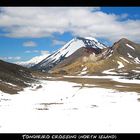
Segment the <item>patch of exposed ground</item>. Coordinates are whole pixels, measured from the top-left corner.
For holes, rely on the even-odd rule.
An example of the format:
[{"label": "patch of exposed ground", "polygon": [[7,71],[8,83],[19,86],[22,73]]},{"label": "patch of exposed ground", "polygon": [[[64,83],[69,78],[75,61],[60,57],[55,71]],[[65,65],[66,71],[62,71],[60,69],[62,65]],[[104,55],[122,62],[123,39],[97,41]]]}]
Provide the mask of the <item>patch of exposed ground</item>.
[{"label": "patch of exposed ground", "polygon": [[92,88],[97,87],[110,89],[114,89],[118,91],[119,92],[135,92],[140,93],[140,88],[139,84],[131,83],[123,83],[116,81],[111,80],[113,79],[104,78],[98,79],[100,78],[85,78],[69,77],[56,77],[48,78],[46,77],[47,80],[53,81],[57,80],[58,81],[66,81],[80,84],[77,86],[75,86],[81,88],[85,87]]},{"label": "patch of exposed ground", "polygon": [[0,90],[3,92],[10,94],[16,94],[20,91],[22,91],[24,87],[18,86],[14,86],[1,82],[0,83]]},{"label": "patch of exposed ground", "polygon": [[[121,92],[135,92],[140,93],[140,88],[139,84],[135,83],[122,83],[118,81],[114,81],[111,79],[106,78],[102,78],[102,76],[108,76],[101,73],[97,73],[97,74],[93,76],[101,76],[101,78],[79,78],[75,76],[76,77],[63,77],[63,76],[59,74],[58,75],[52,74],[41,73],[43,72],[40,73],[35,73],[35,76],[39,78],[43,78],[44,80],[55,81],[55,80],[62,81],[67,81],[76,83],[80,84],[77,86],[80,88],[86,87],[91,88],[97,87],[110,89],[114,89]],[[119,74],[117,75],[122,77],[122,78],[130,80],[130,79],[133,80],[132,74],[131,73],[127,75],[123,75]]]},{"label": "patch of exposed ground", "polygon": [[39,106],[34,109],[38,110],[49,110],[49,106],[56,105],[62,105],[64,103],[41,103],[36,105]]},{"label": "patch of exposed ground", "polygon": [[83,87],[87,84],[92,84],[102,88],[113,89],[118,90],[116,91],[126,92],[124,91],[129,92],[135,92],[140,93],[140,88],[139,84],[129,83],[122,83],[115,81],[110,80],[112,79],[99,79],[93,78],[95,79],[83,78],[62,78],[62,80],[66,81],[75,82],[80,84],[82,85],[78,87]]}]

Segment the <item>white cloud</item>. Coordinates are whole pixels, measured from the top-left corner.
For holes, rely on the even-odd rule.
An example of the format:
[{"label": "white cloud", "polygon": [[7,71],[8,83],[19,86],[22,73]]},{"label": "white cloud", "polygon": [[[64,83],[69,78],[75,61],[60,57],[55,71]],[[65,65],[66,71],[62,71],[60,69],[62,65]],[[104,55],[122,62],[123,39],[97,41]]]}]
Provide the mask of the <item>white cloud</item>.
[{"label": "white cloud", "polygon": [[38,50],[33,50],[34,53],[38,53],[40,51]]},{"label": "white cloud", "polygon": [[36,47],[38,45],[36,43],[32,41],[27,41],[29,42],[25,42],[24,41],[23,46],[28,47]]},{"label": "white cloud", "polygon": [[38,50],[29,50],[25,51],[25,53],[37,53],[41,51]]},{"label": "white cloud", "polygon": [[14,57],[8,56],[10,57],[0,57],[0,59],[5,60],[14,60],[12,61],[16,60],[20,60],[22,58],[19,56]]},{"label": "white cloud", "polygon": [[52,39],[52,44],[53,46],[58,45],[63,45],[67,43],[64,41],[54,39],[53,41]]},{"label": "white cloud", "polygon": [[30,52],[32,51],[29,50],[25,51],[25,53],[32,53]]},{"label": "white cloud", "polygon": [[121,13],[120,18],[124,19],[128,17],[129,15],[125,13],[123,14],[122,15]]},{"label": "white cloud", "polygon": [[39,52],[42,54],[40,55],[44,55],[49,54],[49,51],[45,51],[43,50]]},{"label": "white cloud", "polygon": [[40,53],[42,55],[50,54],[49,51],[41,50],[28,50],[24,52],[27,53]]},{"label": "white cloud", "polygon": [[127,19],[128,15],[125,13],[121,15],[109,14],[100,11],[100,8],[96,7],[95,8],[89,7],[91,8],[85,7],[69,7],[71,8],[65,7],[46,7],[42,8],[36,7],[26,7],[28,8],[20,7],[7,7],[5,8],[1,8],[0,21],[0,27],[1,27],[6,31],[5,36],[12,37],[44,37],[51,36],[56,32],[62,34],[65,32],[71,32],[73,35],[78,36],[88,36],[99,37],[112,41],[116,41],[121,38],[125,37],[132,40],[133,41],[140,41],[139,37],[140,35],[140,20],[131,20]]}]

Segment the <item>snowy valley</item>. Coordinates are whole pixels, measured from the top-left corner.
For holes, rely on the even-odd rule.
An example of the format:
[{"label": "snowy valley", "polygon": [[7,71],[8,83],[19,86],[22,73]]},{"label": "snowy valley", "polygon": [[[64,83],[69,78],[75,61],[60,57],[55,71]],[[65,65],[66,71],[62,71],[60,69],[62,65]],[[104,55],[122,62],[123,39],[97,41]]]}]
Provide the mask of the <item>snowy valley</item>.
[{"label": "snowy valley", "polygon": [[[68,42],[68,43],[54,53],[39,59],[39,57],[35,58],[23,67],[18,65],[0,61],[0,119],[0,132],[7,133],[29,133],[37,133],[35,132],[47,133],[51,132],[56,133],[75,133],[73,132],[82,133],[137,133],[140,129],[140,120],[139,122],[140,114],[139,112],[140,108],[140,45],[132,42],[126,39],[122,39],[114,43],[112,47],[108,47],[91,37],[81,38],[82,37],[77,37]],[[36,62],[32,65],[30,62]]]},{"label": "snowy valley", "polygon": [[[140,123],[139,119],[140,115],[139,111],[140,107],[140,101],[139,103],[140,95],[135,92],[119,92],[113,89],[108,89],[96,87],[96,85],[89,84],[85,85],[87,87],[78,87],[82,84],[78,84],[64,81],[53,81],[41,80],[39,84],[37,85],[33,85],[32,88],[27,88],[23,91],[16,95],[10,95],[2,93],[0,95],[1,100],[0,105],[0,113],[1,117],[0,122],[0,132],[15,132],[24,133],[31,132],[29,133],[44,132],[49,133],[53,132],[64,133],[88,133],[99,133],[97,132],[106,133],[119,133],[121,132],[126,133],[135,132],[139,132],[140,127]],[[42,85],[42,88],[36,89],[38,85]]]}]

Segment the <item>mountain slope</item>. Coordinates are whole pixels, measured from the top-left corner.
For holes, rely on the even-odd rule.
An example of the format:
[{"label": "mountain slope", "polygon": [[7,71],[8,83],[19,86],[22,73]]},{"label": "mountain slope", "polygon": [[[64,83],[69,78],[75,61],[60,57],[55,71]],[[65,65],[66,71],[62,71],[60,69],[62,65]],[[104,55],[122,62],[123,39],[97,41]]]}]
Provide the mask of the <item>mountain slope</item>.
[{"label": "mountain slope", "polygon": [[70,41],[60,49],[47,57],[47,58],[42,61],[36,65],[32,67],[34,69],[46,71],[48,71],[53,68],[62,61],[69,57],[71,55],[76,51],[82,47],[88,48],[92,48],[97,51],[94,52],[97,53],[101,52],[102,49],[106,48],[106,46],[99,42],[95,39],[91,37],[87,37],[83,38],[82,37],[78,37],[76,38],[75,38]]},{"label": "mountain slope", "polygon": [[16,64],[29,68],[32,67],[40,62],[48,56],[50,55],[48,54],[43,55],[34,57],[31,59],[27,61],[16,62]]},{"label": "mountain slope", "polygon": [[[79,52],[77,51],[57,65],[52,69],[49,72],[57,74],[79,75],[86,75],[101,74],[126,75],[132,75],[135,77],[139,77],[140,69],[140,45],[126,39],[122,39],[117,42],[111,47],[106,48],[102,49],[100,53],[92,53],[92,50],[90,53],[86,54],[86,50],[80,53],[82,53],[83,54],[78,57]],[[75,57],[71,56],[73,55],[77,56],[75,60],[74,58]]]},{"label": "mountain slope", "polygon": [[137,44],[127,39],[123,38],[118,41],[114,43],[112,47],[107,47],[104,45],[98,42],[96,39],[88,37],[89,38],[79,38],[79,37],[73,39],[65,45],[59,50],[55,52],[33,67],[35,69],[42,70],[47,72],[51,74],[72,75],[91,75],[98,74],[125,75],[129,75],[132,77],[139,78],[140,72],[140,44]]},{"label": "mountain slope", "polygon": [[111,69],[107,71],[106,71],[103,73],[109,74],[110,72],[110,74],[115,72],[116,73],[122,74],[125,75],[130,75],[132,77],[139,78],[140,76],[140,44],[137,44],[127,39],[123,38],[124,39],[121,39],[112,46],[113,52],[110,58],[105,61],[105,63],[110,63],[108,64],[112,65]]},{"label": "mountain slope", "polygon": [[124,39],[119,40],[118,42],[113,45],[114,51],[114,55],[119,55],[121,58],[121,56],[125,59],[127,60],[125,61],[133,64],[137,63],[135,64],[140,64],[140,44],[137,44],[133,42],[128,40],[129,39],[122,38]]},{"label": "mountain slope", "polygon": [[26,87],[30,84],[29,83],[33,81],[33,78],[30,70],[21,66],[19,66],[15,64],[13,64],[0,60],[0,89],[1,91],[13,94],[16,93],[21,90],[25,87]]}]

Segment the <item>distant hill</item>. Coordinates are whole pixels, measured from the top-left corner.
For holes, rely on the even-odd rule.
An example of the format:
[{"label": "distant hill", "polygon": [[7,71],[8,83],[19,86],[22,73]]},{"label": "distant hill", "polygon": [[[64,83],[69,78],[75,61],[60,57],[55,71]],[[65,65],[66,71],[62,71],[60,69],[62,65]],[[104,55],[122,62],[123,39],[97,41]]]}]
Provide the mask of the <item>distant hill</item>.
[{"label": "distant hill", "polygon": [[54,74],[71,75],[92,75],[96,73],[103,74],[116,74],[114,75],[121,74],[134,74],[139,75],[140,71],[140,44],[137,44],[129,40],[124,38],[119,40],[119,41],[114,43],[112,47],[108,47],[97,41],[96,39],[92,38],[75,38],[62,47],[61,49],[52,54],[32,68],[36,69],[50,73]]},{"label": "distant hill", "polygon": [[[35,69],[48,72],[50,70],[56,66],[57,65],[64,60],[69,57],[79,49],[83,47],[84,48],[86,48],[86,50],[90,50],[96,53],[96,54],[101,52],[101,50],[107,47],[108,46],[106,46],[98,41],[94,38],[90,37],[84,37],[86,38],[81,37],[77,37],[73,39],[67,43],[60,49],[47,57],[42,61],[36,65],[31,68]],[[82,49],[81,50],[82,52]]]},{"label": "distant hill", "polygon": [[21,90],[25,87],[29,86],[31,81],[33,81],[33,78],[30,70],[21,66],[14,64],[13,64],[0,60],[0,89],[1,91],[9,93],[14,94]]},{"label": "distant hill", "polygon": [[16,64],[29,68],[32,67],[40,62],[48,56],[49,56],[49,54],[45,54],[43,55],[42,55],[34,57],[31,59],[27,61],[16,62]]}]

